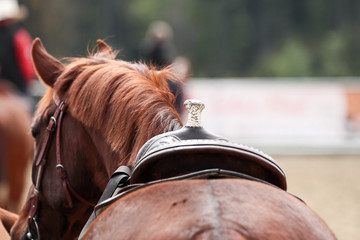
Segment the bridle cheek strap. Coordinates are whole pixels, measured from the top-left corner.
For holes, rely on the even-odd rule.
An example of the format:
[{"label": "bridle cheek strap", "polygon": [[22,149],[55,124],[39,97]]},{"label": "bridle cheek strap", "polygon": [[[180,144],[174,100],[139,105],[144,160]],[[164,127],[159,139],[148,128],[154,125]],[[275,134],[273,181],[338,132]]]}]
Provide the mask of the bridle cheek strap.
[{"label": "bridle cheek strap", "polygon": [[58,106],[57,108],[53,115],[50,119],[49,123],[46,129],[46,134],[39,154],[35,162],[35,166],[38,167],[37,175],[35,185],[34,184],[33,196],[30,213],[29,214],[29,221],[31,221],[35,220],[35,217],[37,213],[39,201],[39,196],[42,179],[44,167],[46,163],[46,161],[45,157],[47,154],[50,145],[50,141],[54,131],[56,129],[57,123],[61,110]]},{"label": "bridle cheek strap", "polygon": [[73,206],[73,202],[71,196],[72,194],[76,198],[82,202],[86,204],[94,207],[96,205],[92,203],[81,197],[71,186],[68,179],[66,170],[62,164],[61,158],[60,139],[61,130],[63,114],[64,114],[67,108],[66,104],[62,102],[59,107],[60,109],[59,123],[58,124],[56,136],[56,153],[57,163],[56,168],[59,175],[62,181],[63,188],[68,202],[68,207],[72,208]]},{"label": "bridle cheek strap", "polygon": [[61,161],[60,144],[61,125],[64,112],[66,111],[66,105],[61,102],[59,108],[60,108],[60,112],[59,121],[56,134],[56,156],[57,162],[56,169],[62,181],[63,188],[68,202],[68,207],[72,208],[73,206],[72,198],[68,189],[68,180],[66,171]]},{"label": "bridle cheek strap", "polygon": [[72,195],[80,201],[90,206],[95,206],[95,204],[90,202],[86,200],[77,193],[71,186],[68,179],[66,171],[63,165],[62,165],[60,149],[60,140],[61,128],[63,116],[66,111],[67,107],[66,100],[61,101],[53,115],[50,119],[49,123],[47,127],[47,131],[42,145],[41,150],[35,162],[35,166],[39,168],[38,169],[36,180],[34,187],[34,191],[31,208],[29,216],[29,220],[32,221],[34,220],[37,213],[39,201],[39,196],[43,173],[46,162],[45,156],[47,155],[53,133],[56,128],[56,154],[57,162],[56,169],[62,181],[63,188],[68,202],[68,207],[73,208],[73,202],[71,196]]},{"label": "bridle cheek strap", "polygon": [[[40,152],[36,158],[35,165],[38,169],[37,174],[36,181],[34,185],[31,207],[28,218],[28,228],[27,237],[30,239],[36,239],[40,240],[40,235],[39,226],[37,222],[38,218],[38,209],[39,203],[40,191],[44,169],[46,164],[45,156],[47,156],[53,134],[56,128],[56,156],[57,162],[56,169],[61,179],[63,187],[68,203],[68,207],[72,208],[73,206],[72,195],[80,201],[94,208],[95,204],[88,201],[81,197],[71,186],[68,179],[66,171],[62,163],[61,158],[60,139],[62,120],[67,108],[66,99],[58,103],[56,110],[50,120],[46,129],[46,134],[43,143],[41,147]],[[36,232],[36,238],[33,237],[33,232],[31,229],[30,225],[34,226]]]}]

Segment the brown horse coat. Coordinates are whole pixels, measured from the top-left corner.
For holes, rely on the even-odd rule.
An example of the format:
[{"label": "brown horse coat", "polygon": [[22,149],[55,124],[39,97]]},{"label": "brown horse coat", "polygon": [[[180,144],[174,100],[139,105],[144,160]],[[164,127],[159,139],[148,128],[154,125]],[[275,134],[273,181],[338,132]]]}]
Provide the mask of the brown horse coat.
[{"label": "brown horse coat", "polygon": [[97,218],[90,227],[84,239],[124,239],[156,239],[160,240],[164,239],[214,239],[223,240],[227,239],[256,240],[264,239],[273,240],[289,239],[298,240],[330,240],[336,238],[326,224],[310,209],[298,199],[284,191],[266,184],[247,180],[235,179],[220,179],[216,180],[188,180],[159,183],[131,193],[118,200],[101,214]]}]

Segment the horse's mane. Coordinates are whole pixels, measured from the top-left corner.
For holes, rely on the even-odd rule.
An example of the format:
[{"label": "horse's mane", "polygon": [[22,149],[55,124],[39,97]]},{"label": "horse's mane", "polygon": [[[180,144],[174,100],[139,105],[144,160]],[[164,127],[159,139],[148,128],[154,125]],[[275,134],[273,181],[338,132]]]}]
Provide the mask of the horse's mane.
[{"label": "horse's mane", "polygon": [[69,63],[57,80],[53,89],[48,90],[38,108],[47,105],[53,96],[53,90],[59,98],[68,97],[68,108],[71,114],[85,125],[100,131],[113,150],[120,153],[124,157],[130,157],[130,163],[134,161],[136,154],[145,141],[154,136],[164,132],[180,128],[181,124],[179,115],[173,106],[175,98],[168,88],[167,80],[178,81],[169,69],[157,70],[142,63],[132,63],[114,59],[114,55],[109,58],[98,53],[87,58],[71,58]]}]

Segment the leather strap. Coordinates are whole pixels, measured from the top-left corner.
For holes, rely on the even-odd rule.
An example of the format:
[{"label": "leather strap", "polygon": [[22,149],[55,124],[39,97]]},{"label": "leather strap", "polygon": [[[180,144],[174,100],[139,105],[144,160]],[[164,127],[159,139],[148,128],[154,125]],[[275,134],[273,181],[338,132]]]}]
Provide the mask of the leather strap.
[{"label": "leather strap", "polygon": [[73,202],[71,196],[72,195],[79,200],[84,203],[91,206],[95,206],[95,204],[88,201],[79,195],[71,186],[69,182],[67,173],[62,163],[61,158],[61,147],[60,149],[61,143],[61,138],[60,140],[62,122],[63,116],[67,109],[66,101],[62,101],[64,102],[61,102],[59,107],[60,111],[59,122],[57,127],[56,140],[56,153],[57,163],[56,168],[59,175],[62,181],[63,188],[65,193],[65,195],[68,201],[68,205],[71,209],[73,206]]},{"label": "leather strap", "polygon": [[213,169],[208,169],[197,171],[190,173],[178,176],[171,177],[144,183],[131,184],[126,186],[120,187],[120,191],[114,196],[103,201],[98,203],[95,207],[94,211],[96,216],[97,216],[105,209],[110,205],[119,199],[130,193],[138,190],[145,187],[160,183],[166,182],[183,180],[188,179],[188,180],[193,179],[202,179],[225,178],[237,178],[250,180],[255,181],[262,183],[267,184],[276,188],[280,188],[270,183],[255,177],[242,173],[229,170],[215,168]]},{"label": "leather strap", "polygon": [[[120,166],[112,175],[103,193],[98,202],[98,204],[99,204],[105,200],[113,196],[116,190],[125,186],[129,183],[128,181],[131,174],[131,171],[129,167],[125,166]],[[94,210],[84,226],[80,234],[78,239],[81,240],[84,235],[90,226],[91,224],[95,219],[97,215],[96,214]]]},{"label": "leather strap", "polygon": [[47,130],[41,150],[36,160],[35,165],[38,166],[39,166],[40,162],[43,160],[45,155],[46,155],[49,145],[49,141],[57,125],[57,120],[59,116],[60,112],[60,108],[57,108],[55,112],[52,117],[51,117],[48,125],[46,129],[48,129]]},{"label": "leather strap", "polygon": [[62,166],[61,158],[60,139],[62,120],[63,115],[66,108],[65,102],[61,102],[59,107],[60,111],[59,123],[57,127],[56,140],[56,156],[57,162],[56,169],[62,181],[63,188],[65,193],[65,195],[68,201],[68,205],[71,209],[73,206],[73,204],[71,196],[67,186],[68,178],[67,179],[67,174],[63,165]]},{"label": "leather strap", "polygon": [[71,186],[69,182],[65,168],[62,164],[61,157],[61,147],[60,149],[61,142],[60,140],[62,120],[65,113],[67,109],[66,99],[61,101],[50,120],[46,129],[46,133],[40,152],[37,157],[34,165],[38,168],[36,180],[33,191],[33,197],[31,207],[28,218],[28,224],[29,226],[28,233],[30,233],[30,237],[33,237],[31,231],[30,226],[31,224],[36,227],[36,239],[40,239],[40,235],[37,223],[37,218],[39,203],[39,198],[44,169],[46,164],[45,156],[47,156],[53,134],[56,129],[56,155],[57,163],[56,168],[59,175],[62,181],[62,185],[68,202],[68,205],[71,209],[73,206],[73,202],[71,196],[72,195],[77,199],[82,202],[94,208],[95,204],[88,201],[79,195]]},{"label": "leather strap", "polygon": [[[33,197],[29,214],[28,219],[28,238],[40,240],[40,234],[37,222],[37,216],[39,204],[39,198],[41,185],[42,181],[43,173],[46,162],[45,156],[47,155],[53,133],[57,126],[57,122],[61,113],[61,108],[57,107],[55,112],[49,121],[48,125],[46,129],[46,134],[40,151],[35,162],[35,166],[38,167],[37,175],[36,180],[33,191]],[[35,232],[36,235],[34,236],[34,232],[32,231],[30,226],[34,226],[36,231]]]},{"label": "leather strap", "polygon": [[35,184],[33,192],[34,197],[33,197],[31,209],[29,216],[29,219],[33,219],[36,215],[38,207],[40,189],[42,181],[43,172],[46,162],[45,156],[46,156],[50,145],[50,141],[54,131],[55,131],[57,124],[57,123],[61,110],[58,106],[56,110],[53,115],[50,119],[48,125],[46,129],[46,134],[40,151],[35,162],[35,166],[38,167],[37,175]]}]

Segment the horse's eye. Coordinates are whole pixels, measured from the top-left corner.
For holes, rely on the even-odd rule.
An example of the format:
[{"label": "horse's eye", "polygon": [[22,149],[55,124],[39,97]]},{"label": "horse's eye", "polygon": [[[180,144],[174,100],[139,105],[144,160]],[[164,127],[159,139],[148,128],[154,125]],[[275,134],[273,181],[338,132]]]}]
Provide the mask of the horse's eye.
[{"label": "horse's eye", "polygon": [[40,130],[40,121],[41,123],[40,119],[37,119],[31,127],[31,133],[34,139],[35,139],[39,136]]}]

